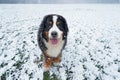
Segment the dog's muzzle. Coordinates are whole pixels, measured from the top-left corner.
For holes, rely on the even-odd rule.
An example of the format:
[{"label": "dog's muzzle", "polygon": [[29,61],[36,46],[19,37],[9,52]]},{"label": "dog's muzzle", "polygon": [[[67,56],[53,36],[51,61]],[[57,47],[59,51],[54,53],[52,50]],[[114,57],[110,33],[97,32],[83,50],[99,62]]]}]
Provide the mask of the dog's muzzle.
[{"label": "dog's muzzle", "polygon": [[53,31],[51,34],[52,38],[57,38],[58,34],[56,31]]},{"label": "dog's muzzle", "polygon": [[50,39],[52,44],[54,45],[58,43],[58,38],[57,40],[58,34],[56,31],[54,31],[51,33],[51,37],[53,38]]}]

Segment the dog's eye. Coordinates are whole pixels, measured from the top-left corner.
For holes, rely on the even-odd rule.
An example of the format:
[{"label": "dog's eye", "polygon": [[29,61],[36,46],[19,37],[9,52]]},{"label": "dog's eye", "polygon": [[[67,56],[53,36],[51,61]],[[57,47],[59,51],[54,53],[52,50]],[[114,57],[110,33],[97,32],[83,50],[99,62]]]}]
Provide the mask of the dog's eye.
[{"label": "dog's eye", "polygon": [[49,21],[49,25],[52,25],[54,23],[51,21]]},{"label": "dog's eye", "polygon": [[61,23],[58,21],[57,20],[56,25],[59,25]]}]

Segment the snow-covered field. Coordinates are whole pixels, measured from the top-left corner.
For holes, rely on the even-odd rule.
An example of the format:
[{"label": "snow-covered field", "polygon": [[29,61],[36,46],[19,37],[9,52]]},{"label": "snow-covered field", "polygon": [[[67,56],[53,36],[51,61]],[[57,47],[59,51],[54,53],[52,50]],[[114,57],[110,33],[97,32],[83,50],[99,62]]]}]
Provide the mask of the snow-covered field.
[{"label": "snow-covered field", "polygon": [[[1,75],[0,80],[14,80],[18,79],[19,80],[43,80],[43,74],[42,61],[41,52],[38,46],[37,41],[37,33],[39,26],[40,23],[43,17],[47,14],[59,14],[65,17],[68,23],[69,27],[68,43],[63,52],[63,55],[60,70],[58,73],[60,76],[62,80],[120,80],[120,4],[67,4],[69,5],[61,4],[62,5],[56,4],[58,5],[46,4],[41,5],[39,4],[36,5],[32,4],[27,5],[20,4],[14,5],[16,4],[10,5],[12,4],[0,4],[0,77]],[[50,70],[51,74],[54,73],[54,67]]]}]

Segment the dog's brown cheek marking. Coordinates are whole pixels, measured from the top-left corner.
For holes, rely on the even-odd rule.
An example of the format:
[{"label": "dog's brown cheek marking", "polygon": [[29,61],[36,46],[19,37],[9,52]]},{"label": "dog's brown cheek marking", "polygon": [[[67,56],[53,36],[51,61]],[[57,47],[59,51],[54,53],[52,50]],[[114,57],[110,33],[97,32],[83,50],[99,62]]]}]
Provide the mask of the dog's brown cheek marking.
[{"label": "dog's brown cheek marking", "polygon": [[48,42],[49,39],[48,34],[48,31],[44,31],[44,33]]}]

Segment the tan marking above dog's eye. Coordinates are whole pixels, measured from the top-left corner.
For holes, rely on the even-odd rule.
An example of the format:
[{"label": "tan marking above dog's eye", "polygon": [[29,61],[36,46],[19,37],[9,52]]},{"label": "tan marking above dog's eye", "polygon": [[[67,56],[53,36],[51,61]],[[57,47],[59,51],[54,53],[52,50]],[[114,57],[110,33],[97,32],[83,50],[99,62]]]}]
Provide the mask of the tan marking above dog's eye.
[{"label": "tan marking above dog's eye", "polygon": [[49,24],[52,25],[52,21],[49,21]]},{"label": "tan marking above dog's eye", "polygon": [[60,24],[59,20],[57,23],[56,21],[56,25],[59,25]]}]

